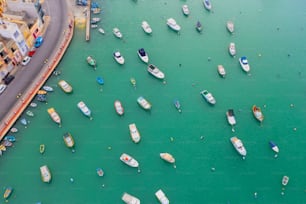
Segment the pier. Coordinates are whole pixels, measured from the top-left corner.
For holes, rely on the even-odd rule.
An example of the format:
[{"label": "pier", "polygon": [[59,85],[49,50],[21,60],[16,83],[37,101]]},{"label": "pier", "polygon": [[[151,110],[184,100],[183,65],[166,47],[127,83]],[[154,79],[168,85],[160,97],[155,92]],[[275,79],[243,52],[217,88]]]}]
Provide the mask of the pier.
[{"label": "pier", "polygon": [[88,0],[88,3],[86,13],[86,36],[85,34],[86,38],[85,37],[86,41],[89,41],[90,39],[90,35],[91,21],[90,23],[91,17],[91,0]]}]

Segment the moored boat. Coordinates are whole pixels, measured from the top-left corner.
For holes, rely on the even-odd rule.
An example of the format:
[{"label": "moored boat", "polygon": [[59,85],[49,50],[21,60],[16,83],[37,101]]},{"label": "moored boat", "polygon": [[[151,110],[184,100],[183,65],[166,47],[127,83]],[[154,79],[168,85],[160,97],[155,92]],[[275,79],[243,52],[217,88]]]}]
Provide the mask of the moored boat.
[{"label": "moored boat", "polygon": [[226,26],[229,32],[232,33],[234,32],[234,23],[231,21],[227,21],[227,22]]},{"label": "moored boat", "polygon": [[146,110],[150,110],[152,106],[151,105],[144,97],[141,96],[137,98],[137,101],[140,106],[144,109]]},{"label": "moored boat", "polygon": [[56,123],[60,125],[61,125],[61,119],[59,115],[55,110],[54,108],[51,108],[47,109],[47,111],[49,114],[52,120]]},{"label": "moored boat", "polygon": [[120,156],[120,160],[124,163],[131,167],[138,167],[139,165],[138,161],[129,155],[125,153],[124,153]]},{"label": "moored boat", "polygon": [[75,143],[74,144],[74,140],[71,134],[71,133],[68,132],[63,135],[63,139],[65,144],[68,148],[73,148]]},{"label": "moored boat", "polygon": [[[6,147],[10,147],[13,146],[13,142],[12,142],[8,140],[4,140],[1,142],[1,146],[2,145]],[[0,149],[0,151],[1,151],[1,150]]]},{"label": "moored boat", "polygon": [[238,153],[244,157],[246,156],[247,152],[241,140],[236,137],[231,137],[230,140],[232,144]]},{"label": "moored boat", "polygon": [[51,174],[51,173],[47,165],[44,165],[40,167],[41,178],[43,182],[48,183],[50,182],[52,177]]},{"label": "moored boat", "polygon": [[182,11],[185,16],[187,16],[191,13],[190,12],[188,5],[186,5],[186,4],[182,6]]},{"label": "moored boat", "polygon": [[[93,24],[91,24],[91,28],[97,28],[98,26],[99,25]],[[92,22],[91,21],[91,23],[92,23]]]},{"label": "moored boat", "polygon": [[213,95],[211,95],[213,94],[207,91],[208,90],[204,90],[200,92],[201,96],[209,103],[213,105],[216,104],[216,101]]},{"label": "moored boat", "polygon": [[113,53],[113,56],[117,63],[121,64],[120,65],[124,64],[125,61],[124,58],[119,51],[117,51]]},{"label": "moored boat", "polygon": [[132,77],[130,79],[131,84],[136,88],[136,79]]},{"label": "moored boat", "polygon": [[283,175],[282,181],[282,185],[285,186],[287,185],[289,181],[289,177],[285,175],[284,177]]},{"label": "moored boat", "polygon": [[105,34],[105,32],[103,28],[99,28],[98,30],[101,34]]},{"label": "moored boat", "polygon": [[26,112],[26,116],[27,115],[31,117],[34,117],[34,113],[30,110],[27,110]]},{"label": "moored boat", "polygon": [[218,65],[217,68],[218,72],[221,77],[225,77],[226,75],[226,71],[224,67],[222,66],[224,65]]},{"label": "moored boat", "polygon": [[13,188],[11,187],[6,187],[3,195],[4,199],[7,200],[11,195],[13,191]]},{"label": "moored boat", "polygon": [[39,150],[42,155],[45,151],[45,145],[44,144],[40,144]]},{"label": "moored boat", "polygon": [[235,56],[236,54],[236,48],[235,43],[231,42],[229,45],[229,52],[231,56]]},{"label": "moored boat", "polygon": [[204,7],[209,11],[212,9],[212,5],[210,1],[211,0],[203,0]]},{"label": "moored boat", "polygon": [[86,59],[88,64],[91,66],[93,66],[95,69],[96,65],[96,61],[92,56],[88,56]]},{"label": "moored boat", "polygon": [[104,83],[104,79],[100,76],[99,75],[96,79],[97,83],[101,85],[105,84]]},{"label": "moored boat", "polygon": [[114,29],[113,27],[113,33],[117,38],[121,39],[123,36],[119,29],[120,28],[115,27]]},{"label": "moored boat", "polygon": [[181,109],[181,105],[179,100],[177,99],[176,98],[173,102],[174,105],[176,109],[180,112],[183,111]]},{"label": "moored boat", "polygon": [[142,21],[142,25],[141,25],[145,33],[150,34],[152,33],[152,29],[147,21]]},{"label": "moored boat", "polygon": [[137,128],[135,123],[131,123],[133,124],[129,124],[130,135],[133,142],[138,143],[140,141],[141,137],[139,132]]},{"label": "moored boat", "polygon": [[145,48],[140,48],[137,52],[137,53],[139,57],[143,62],[148,63],[149,59],[148,55],[144,49]]},{"label": "moored boat", "polygon": [[0,144],[0,151],[4,152],[5,150],[6,152],[6,146],[3,145],[5,144]]},{"label": "moored boat", "polygon": [[121,102],[122,101],[116,100],[114,102],[114,107],[116,111],[117,114],[119,115],[123,115],[124,113],[124,109]]},{"label": "moored boat", "polygon": [[169,204],[170,203],[169,200],[165,194],[160,188],[156,193],[155,191],[155,194],[157,198],[161,204]]},{"label": "moored boat", "polygon": [[275,153],[279,153],[279,149],[277,145],[272,141],[269,141],[269,144],[271,148]]},{"label": "moored boat", "polygon": [[152,64],[149,64],[147,68],[148,72],[155,77],[159,79],[163,79],[165,78],[165,74],[157,68],[158,67]]},{"label": "moored boat", "polygon": [[97,169],[96,167],[96,171],[99,177],[100,175],[100,177],[104,176],[104,170],[103,172],[102,168],[98,167]]},{"label": "moored boat", "polygon": [[122,196],[122,201],[123,201],[127,204],[140,204],[140,200],[136,197],[132,195],[125,192]]},{"label": "moored boat", "polygon": [[19,130],[15,127],[14,127],[10,129],[10,132],[15,133],[19,132],[17,131]]},{"label": "moored boat", "polygon": [[261,110],[261,108],[255,105],[252,106],[252,111],[255,118],[260,122],[262,122],[264,120],[264,116]]},{"label": "moored boat", "polygon": [[53,87],[45,85],[45,86],[42,87],[42,89],[48,92],[50,92],[54,91]]},{"label": "moored boat", "polygon": [[28,124],[28,120],[27,122],[26,118],[21,118],[20,121],[21,124],[25,126]]},{"label": "moored boat", "polygon": [[164,160],[170,163],[174,163],[175,161],[175,159],[171,154],[167,153],[160,153],[160,157]]},{"label": "moored boat", "polygon": [[180,24],[179,26],[176,21],[172,18],[168,18],[170,19],[167,19],[167,25],[173,30],[177,32],[181,30]]},{"label": "moored boat", "polygon": [[58,84],[62,90],[66,93],[71,93],[73,90],[72,86],[66,81],[64,80],[60,80],[58,83]]},{"label": "moored boat", "polygon": [[250,70],[250,65],[249,65],[247,57],[243,56],[244,57],[239,58],[239,62],[241,66],[241,67],[245,72],[249,72]]},{"label": "moored boat", "polygon": [[81,101],[79,102],[78,102],[77,106],[85,116],[90,117],[88,118],[92,119],[91,112],[91,111],[86,104],[82,101]]},{"label": "moored boat", "polygon": [[37,107],[37,104],[35,102],[31,102],[30,105],[30,107],[34,107],[33,108]]},{"label": "moored boat", "polygon": [[10,142],[15,142],[16,140],[15,136],[11,135],[8,135],[4,137],[4,140],[6,140]]},{"label": "moored boat", "polygon": [[196,29],[198,32],[202,32],[203,28],[201,22],[199,21],[197,21],[196,25]]},{"label": "moored boat", "polygon": [[226,113],[228,123],[233,127],[235,124],[236,126],[236,121],[234,111],[233,109],[228,109],[228,111]]}]

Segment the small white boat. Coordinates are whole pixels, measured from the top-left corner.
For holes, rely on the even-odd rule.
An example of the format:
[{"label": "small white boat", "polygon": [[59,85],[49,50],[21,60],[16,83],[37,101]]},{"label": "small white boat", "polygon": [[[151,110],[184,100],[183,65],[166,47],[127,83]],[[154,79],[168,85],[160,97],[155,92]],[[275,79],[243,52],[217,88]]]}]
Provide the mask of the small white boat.
[{"label": "small white boat", "polygon": [[78,102],[77,106],[85,116],[89,117],[91,119],[92,118],[91,113],[91,111],[86,104],[82,101],[81,101],[79,102]]},{"label": "small white boat", "polygon": [[97,17],[93,17],[92,20],[92,21],[96,22],[96,23],[100,21],[101,19]]},{"label": "small white boat", "polygon": [[124,153],[120,156],[120,160],[126,164],[131,167],[138,167],[139,165],[138,161],[134,159],[134,158],[129,155],[125,153]]},{"label": "small white boat", "polygon": [[161,204],[169,204],[170,203],[168,198],[166,196],[164,192],[160,189],[155,193],[155,194],[157,198]]},{"label": "small white boat", "polygon": [[203,0],[204,7],[209,11],[212,9],[212,5],[210,1],[211,0]]},{"label": "small white boat", "polygon": [[168,20],[167,18],[167,24],[172,30],[177,31],[177,32],[181,30],[180,24],[179,26],[173,18],[169,18]]},{"label": "small white boat", "polygon": [[182,10],[184,15],[188,16],[190,13],[190,9],[189,11],[188,4],[187,6],[186,4],[182,6]]},{"label": "small white boat", "polygon": [[137,98],[137,102],[142,108],[146,110],[150,110],[152,106],[151,105],[144,97],[141,96]]},{"label": "small white boat", "polygon": [[163,79],[165,78],[165,74],[157,68],[158,67],[152,64],[149,64],[147,68],[148,72],[155,77],[159,79]]},{"label": "small white boat", "polygon": [[113,53],[113,56],[117,63],[122,64],[120,65],[124,64],[125,61],[124,58],[119,51],[117,51]]},{"label": "small white boat", "polygon": [[236,137],[231,137],[230,140],[232,144],[239,154],[243,156],[244,157],[246,156],[247,152],[241,140]]},{"label": "small white boat", "polygon": [[283,176],[282,181],[282,185],[285,186],[287,185],[289,181],[289,177],[287,176]]},{"label": "small white boat", "polygon": [[249,72],[250,70],[250,66],[248,62],[248,59],[244,56],[240,58],[239,59],[239,60],[241,67],[245,72]]},{"label": "small white boat", "polygon": [[17,133],[18,131],[19,130],[15,127],[14,127],[9,130],[13,133]]},{"label": "small white boat", "polygon": [[31,102],[30,105],[30,107],[34,107],[33,108],[37,107],[37,104],[35,102]]},{"label": "small white boat", "polygon": [[235,56],[236,54],[236,50],[235,43],[231,42],[229,45],[229,52],[231,56]]},{"label": "small white boat", "polygon": [[232,33],[234,32],[234,23],[231,21],[227,21],[227,22],[226,26],[229,32]]},{"label": "small white boat", "polygon": [[25,126],[28,124],[28,120],[27,122],[26,118],[21,118],[20,121],[21,124]]},{"label": "small white boat", "polygon": [[119,115],[123,115],[124,113],[124,109],[122,105],[121,101],[117,100],[116,99],[114,103],[114,107],[115,109],[117,114]]},{"label": "small white boat", "polygon": [[139,57],[143,62],[148,63],[149,59],[148,55],[144,49],[145,48],[140,48],[137,52],[137,53]]},{"label": "small white boat", "polygon": [[148,23],[147,21],[142,21],[142,25],[141,25],[145,33],[146,32],[147,34],[151,34],[152,33],[152,29]]},{"label": "small white boat", "polygon": [[236,126],[236,121],[234,111],[233,109],[228,109],[228,111],[226,113],[228,123],[233,127],[235,124]]},{"label": "small white boat", "polygon": [[98,30],[101,34],[105,34],[105,32],[103,28],[99,28]]},{"label": "small white boat", "polygon": [[271,148],[275,153],[279,153],[279,149],[277,145],[272,141],[269,141],[269,144]]},{"label": "small white boat", "polygon": [[224,67],[222,66],[224,65],[218,65],[217,68],[218,72],[221,77],[225,77],[226,73],[226,71]]},{"label": "small white boat", "polygon": [[216,101],[214,97],[211,93],[206,90],[201,91],[200,93],[205,100],[209,103],[213,105],[216,104]]},{"label": "small white boat", "polygon": [[171,154],[167,153],[160,153],[160,157],[164,160],[170,163],[174,163],[175,161],[175,159]]},{"label": "small white boat", "polygon": [[54,89],[50,86],[45,85],[45,86],[42,87],[42,89],[48,92],[52,92]]},{"label": "small white boat", "polygon": [[93,24],[91,24],[91,28],[97,28],[98,26],[99,25]]},{"label": "small white boat", "polygon": [[122,200],[127,204],[140,204],[140,200],[136,197],[129,194],[125,192],[122,196]]},{"label": "small white boat", "polygon": [[40,167],[41,178],[43,182],[49,183],[51,180],[51,173],[48,167],[46,166],[48,165],[45,165]]},{"label": "small white boat", "polygon": [[103,172],[102,168],[98,167],[96,170],[96,171],[98,175],[98,176],[102,177],[104,174],[104,170]]},{"label": "small white boat", "polygon": [[131,123],[133,124],[129,124],[130,135],[132,140],[134,141],[132,142],[138,143],[140,141],[141,137],[139,132],[137,128],[135,123]]},{"label": "small white boat", "polygon": [[58,84],[62,90],[66,93],[71,93],[73,90],[72,86],[66,81],[64,80],[60,80],[58,83]]},{"label": "small white boat", "polygon": [[121,39],[123,36],[119,29],[115,27],[114,29],[113,27],[113,33],[116,37]]},{"label": "small white boat", "polygon": [[30,110],[27,110],[26,112],[26,116],[27,115],[31,117],[34,117],[34,113]]}]

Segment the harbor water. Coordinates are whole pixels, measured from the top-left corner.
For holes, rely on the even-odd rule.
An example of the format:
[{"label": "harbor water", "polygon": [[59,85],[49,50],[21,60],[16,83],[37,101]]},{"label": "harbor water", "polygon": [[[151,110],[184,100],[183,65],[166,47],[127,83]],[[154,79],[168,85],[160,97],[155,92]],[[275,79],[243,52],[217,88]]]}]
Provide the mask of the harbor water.
[{"label": "harbor water", "polygon": [[[210,12],[205,9],[201,0],[191,1],[146,0],[104,1],[99,0],[102,13],[93,16],[103,18],[97,25],[105,30],[104,36],[96,29],[92,29],[90,42],[85,42],[85,29],[77,27],[71,44],[57,69],[62,74],[50,77],[46,84],[55,88],[54,92],[48,94],[47,104],[36,101],[39,107],[26,109],[35,113],[34,117],[23,115],[29,122],[25,128],[18,120],[15,125],[20,131],[12,134],[18,140],[0,158],[0,182],[2,193],[7,185],[15,188],[8,203],[28,204],[40,202],[44,204],[73,204],[123,203],[121,196],[126,192],[139,198],[142,203],[158,203],[154,193],[161,188],[172,203],[181,204],[247,204],[301,204],[306,203],[306,139],[305,112],[306,91],[305,50],[306,40],[306,3],[301,0],[258,1],[254,0],[212,1],[213,8]],[[159,80],[147,73],[147,65],[139,59],[136,51],[143,47],[149,55],[149,61],[166,74],[165,80]],[[242,159],[229,140],[234,135],[241,139],[247,151],[246,159]],[[139,169],[131,168],[118,159],[123,152],[134,157],[140,164]],[[39,167],[47,164],[52,174],[52,183],[42,183]],[[135,123],[141,135],[141,142],[136,144],[131,140],[129,129],[130,123]],[[65,146],[62,135],[69,131],[75,140],[75,153]],[[237,124],[233,132],[226,118],[226,110],[234,108]],[[206,89],[213,94],[217,102],[214,106],[209,105],[201,96],[199,92]],[[265,117],[262,125],[255,119],[251,109],[253,105],[260,106]],[[56,85],[62,78],[73,86],[73,94],[66,94]],[[140,95],[152,103],[152,111],[145,111],[135,102]],[[77,107],[78,101],[84,101],[92,112],[92,120],[83,115]],[[46,110],[54,107],[62,119],[61,127],[52,121]],[[245,74],[237,59],[242,56],[247,56],[252,70]],[[172,16],[182,28],[178,34],[167,27],[166,22]],[[166,163],[158,156],[162,152],[167,152],[175,156],[175,164]],[[114,100],[120,100],[125,110],[124,116],[117,115],[114,108]],[[125,65],[119,65],[113,58],[114,51],[120,51],[125,59]],[[153,34],[147,35],[140,27],[144,19],[152,26]],[[228,52],[229,42],[235,42],[237,51],[236,57],[231,57]],[[96,71],[86,63],[86,59],[90,54],[97,62]],[[235,23],[235,31],[231,35],[226,28],[226,23],[229,19]],[[219,63],[224,66],[227,73],[225,79],[219,76],[217,70]],[[270,149],[269,141],[275,142],[281,151],[277,155]],[[123,39],[116,38],[111,31],[117,26],[123,34]],[[187,4],[191,13],[187,18],[182,12],[182,4]],[[178,98],[182,107],[182,113],[178,112],[172,102]],[[198,33],[194,27],[198,20],[203,24],[203,33]],[[281,182],[285,174],[291,179],[285,188]],[[95,171],[99,167],[103,169],[105,176],[99,177]],[[100,85],[95,81],[98,76],[104,78],[104,85]],[[131,76],[137,80],[136,89],[130,82]],[[40,144],[45,144],[45,151],[42,155],[39,150]]]}]

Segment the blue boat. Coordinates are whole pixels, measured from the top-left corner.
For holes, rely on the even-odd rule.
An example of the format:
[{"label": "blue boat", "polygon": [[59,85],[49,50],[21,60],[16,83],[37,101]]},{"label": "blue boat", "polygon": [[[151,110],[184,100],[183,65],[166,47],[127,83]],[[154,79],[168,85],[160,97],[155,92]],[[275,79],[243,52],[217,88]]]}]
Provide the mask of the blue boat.
[{"label": "blue boat", "polygon": [[103,78],[99,76],[99,77],[96,78],[97,83],[101,85],[105,84],[104,83],[104,79]]},{"label": "blue boat", "polygon": [[26,126],[28,122],[27,121],[25,118],[22,118],[20,121],[21,124],[25,126]]},{"label": "blue boat", "polygon": [[179,100],[176,99],[173,101],[174,105],[179,112],[181,112],[181,106]]},{"label": "blue boat", "polygon": [[12,135],[7,135],[9,136],[5,136],[4,139],[5,140],[9,141],[10,142],[15,142],[16,140],[16,138]]},{"label": "blue boat", "polygon": [[271,148],[274,152],[279,153],[279,149],[277,145],[272,141],[269,141],[269,144]]}]

